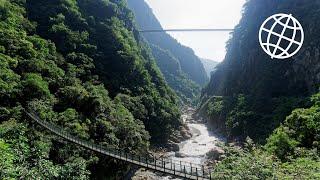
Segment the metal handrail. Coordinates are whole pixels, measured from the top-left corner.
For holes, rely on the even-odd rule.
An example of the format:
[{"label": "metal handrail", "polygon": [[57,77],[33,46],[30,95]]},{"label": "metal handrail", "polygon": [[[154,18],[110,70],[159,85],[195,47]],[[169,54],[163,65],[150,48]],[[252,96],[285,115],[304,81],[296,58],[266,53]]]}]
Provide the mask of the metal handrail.
[{"label": "metal handrail", "polygon": [[152,159],[147,155],[139,155],[124,151],[119,149],[112,146],[106,146],[98,145],[92,142],[86,141],[72,135],[66,131],[62,128],[49,122],[41,120],[34,112],[32,113],[25,111],[26,114],[40,125],[48,130],[53,133],[69,141],[88,149],[111,157],[117,159],[131,163],[136,165],[168,174],[175,176],[182,177],[188,179],[211,179],[211,171],[203,166],[199,167],[197,164],[187,163],[180,161],[176,164],[174,160],[166,158],[155,158],[155,155]]}]

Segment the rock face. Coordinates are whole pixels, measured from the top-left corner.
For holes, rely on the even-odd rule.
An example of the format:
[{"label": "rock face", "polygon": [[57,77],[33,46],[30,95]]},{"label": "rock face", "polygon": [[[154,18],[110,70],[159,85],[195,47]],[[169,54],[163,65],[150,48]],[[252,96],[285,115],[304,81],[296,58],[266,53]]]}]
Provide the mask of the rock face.
[{"label": "rock face", "polygon": [[[199,95],[201,91],[201,87],[207,83],[208,79],[204,67],[200,60],[190,48],[182,45],[168,34],[164,32],[160,32],[156,34],[150,33],[143,33],[144,38],[145,38],[150,46],[151,50],[156,62],[169,85],[183,101],[191,103],[193,99]],[[152,10],[144,0],[127,0],[128,4],[131,9],[134,13],[137,24],[141,29],[162,29],[161,25],[154,14],[153,14]]]},{"label": "rock face", "polygon": [[[263,140],[270,135],[274,129],[281,124],[293,109],[300,107],[302,108],[308,105],[300,103],[301,99],[306,99],[318,92],[320,81],[320,46],[318,12],[320,5],[319,1],[303,1],[299,0],[281,1],[271,1],[251,0],[246,3],[240,23],[236,26],[227,46],[227,53],[224,61],[217,66],[215,71],[212,75],[207,87],[203,89],[201,97],[201,112],[212,123],[212,127],[221,130],[226,131],[225,135],[230,136],[230,139],[237,138],[244,140],[248,135],[255,140]],[[305,31],[305,39],[302,47],[298,53],[294,56],[284,60],[272,59],[266,54],[260,46],[258,35],[260,27],[266,18],[276,13],[274,11],[284,13],[293,14],[295,18],[299,20]],[[305,8],[307,3],[309,8]]]},{"label": "rock face", "polygon": [[[166,33],[161,33],[161,32],[156,35],[147,33],[144,36],[148,42],[155,45],[164,50],[169,52],[171,54],[177,59],[182,71],[193,81],[200,85],[204,85],[208,80],[205,70],[201,62],[200,58],[197,57],[192,49],[181,44],[176,40]],[[162,26],[153,13],[152,10],[144,0],[128,0],[128,4],[131,9],[134,13],[136,18],[137,23],[141,29],[162,29]]]},{"label": "rock face", "polygon": [[291,80],[291,84],[292,83],[304,82],[306,87],[309,91],[314,92],[318,90],[316,85],[320,85],[320,63],[319,58],[320,54],[319,51],[319,47],[314,47],[308,46],[310,47],[305,47],[304,52],[304,56],[296,57],[295,56],[294,61],[292,65],[292,69],[285,74],[290,77],[295,77]]},{"label": "rock face", "polygon": [[[224,61],[217,67],[207,87],[204,91],[206,95],[219,95],[228,96],[239,93],[248,94],[270,96],[280,96],[303,95],[307,93],[313,93],[318,90],[318,86],[320,83],[320,63],[319,59],[320,53],[319,40],[318,35],[319,31],[318,24],[315,24],[314,19],[320,6],[319,2],[313,1],[308,2],[310,8],[306,13],[306,8],[302,8],[305,3],[300,0],[282,1],[267,1],[251,0],[246,6],[243,17],[240,22],[236,27],[230,42],[227,47],[227,54]],[[275,8],[284,13],[290,10],[295,10],[294,15],[301,23],[305,30],[305,40],[303,45],[298,54],[283,61],[275,59],[271,59],[260,47],[258,37],[260,26],[266,18],[273,14]],[[289,15],[294,12],[288,12]]]}]

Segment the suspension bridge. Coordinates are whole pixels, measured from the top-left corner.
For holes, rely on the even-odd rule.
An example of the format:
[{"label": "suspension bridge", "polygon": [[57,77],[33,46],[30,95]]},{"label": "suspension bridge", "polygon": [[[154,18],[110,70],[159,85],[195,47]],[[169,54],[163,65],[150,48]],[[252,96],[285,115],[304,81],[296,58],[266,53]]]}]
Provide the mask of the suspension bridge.
[{"label": "suspension bridge", "polygon": [[227,28],[212,28],[208,29],[209,28],[205,29],[149,29],[139,30],[139,32],[144,33],[149,33],[166,32],[231,32],[235,29]]},{"label": "suspension bridge", "polygon": [[25,111],[28,117],[29,117],[41,126],[49,131],[54,134],[70,142],[87,149],[121,161],[124,161],[131,164],[164,174],[185,179],[200,180],[211,180],[211,171],[207,168],[202,165],[189,163],[190,162],[176,161],[169,158],[156,158],[156,156],[144,155],[139,155],[135,154],[111,147],[107,147],[84,140],[74,136],[67,132],[62,128],[50,122],[41,120],[36,114],[35,112],[31,112]]}]

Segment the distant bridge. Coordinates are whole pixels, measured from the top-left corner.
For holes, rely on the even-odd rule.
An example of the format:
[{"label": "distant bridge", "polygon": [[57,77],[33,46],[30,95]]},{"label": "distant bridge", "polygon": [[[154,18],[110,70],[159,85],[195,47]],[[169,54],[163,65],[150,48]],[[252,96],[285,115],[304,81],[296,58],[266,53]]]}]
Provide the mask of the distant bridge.
[{"label": "distant bridge", "polygon": [[148,33],[165,32],[230,32],[234,30],[235,29],[230,29],[224,28],[226,29],[220,28],[221,29],[214,28],[216,29],[153,29],[139,30],[139,32],[144,33]]},{"label": "distant bridge", "polygon": [[109,148],[86,141],[78,138],[70,134],[65,131],[60,127],[53,124],[49,122],[41,120],[36,114],[25,111],[28,116],[44,128],[68,141],[92,151],[97,152],[115,159],[127,162],[134,165],[169,175],[185,179],[190,179],[195,180],[200,179],[211,179],[211,171],[202,165],[194,164],[181,161],[175,161],[171,159],[165,158],[156,159],[155,157],[151,158],[147,155],[135,155],[129,152],[125,152],[122,150],[113,148]]}]

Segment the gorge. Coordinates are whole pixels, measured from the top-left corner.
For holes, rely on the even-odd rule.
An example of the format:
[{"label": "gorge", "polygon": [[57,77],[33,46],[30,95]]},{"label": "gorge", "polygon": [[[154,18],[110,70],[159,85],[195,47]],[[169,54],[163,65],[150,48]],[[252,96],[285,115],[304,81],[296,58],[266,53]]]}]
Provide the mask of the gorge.
[{"label": "gorge", "polygon": [[[129,154],[136,157],[146,156],[155,162],[154,169],[160,167],[167,171],[166,164],[162,165],[161,157],[166,157],[173,161],[182,161],[199,164],[199,168],[207,168],[212,179],[320,179],[320,76],[318,22],[320,5],[319,1],[298,0],[284,1],[264,0],[249,0],[245,3],[241,20],[232,33],[226,47],[227,51],[225,59],[212,70],[207,70],[192,49],[183,45],[166,33],[140,33],[140,29],[150,28],[162,30],[162,26],[145,1],[139,0],[0,0],[0,179],[123,179],[128,176],[132,179],[170,179],[175,177],[144,170],[133,164],[91,150],[70,142],[70,140],[56,136],[42,126],[34,122],[26,112],[34,112],[41,121],[61,127],[73,136],[100,147],[110,147],[114,149],[121,149],[123,160]],[[293,14],[301,23],[305,30],[306,36],[302,49],[296,56],[284,61],[273,60],[260,49],[257,33],[264,19],[278,12]],[[159,161],[153,159],[160,155]]]}]

